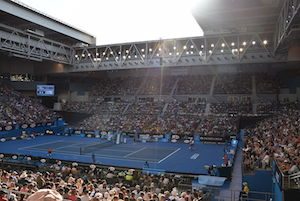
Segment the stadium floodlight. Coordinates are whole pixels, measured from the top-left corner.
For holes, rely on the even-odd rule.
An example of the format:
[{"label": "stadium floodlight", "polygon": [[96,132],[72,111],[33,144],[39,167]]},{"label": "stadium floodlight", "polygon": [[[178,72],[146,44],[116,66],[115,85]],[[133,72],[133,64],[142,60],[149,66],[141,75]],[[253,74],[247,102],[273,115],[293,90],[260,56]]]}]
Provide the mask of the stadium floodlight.
[{"label": "stadium floodlight", "polygon": [[225,47],[225,43],[222,43],[221,46],[224,47]]},{"label": "stadium floodlight", "polygon": [[199,55],[202,55],[203,52],[201,51],[199,51]]},{"label": "stadium floodlight", "polygon": [[111,51],[110,54],[113,55],[113,51]]},{"label": "stadium floodlight", "polygon": [[209,53],[212,54],[212,50],[209,50]]},{"label": "stadium floodlight", "polygon": [[193,49],[195,47],[192,45],[189,47]]},{"label": "stadium floodlight", "polygon": [[149,48],[149,52],[152,52],[152,48]]},{"label": "stadium floodlight", "polygon": [[179,55],[179,52],[176,52],[176,55]]},{"label": "stadium floodlight", "polygon": [[187,47],[185,46],[183,46],[184,51]]},{"label": "stadium floodlight", "polygon": [[118,54],[121,55],[121,51],[119,51]]},{"label": "stadium floodlight", "polygon": [[191,51],[190,54],[193,54],[193,51]]},{"label": "stadium floodlight", "polygon": [[130,59],[131,57],[129,54],[128,58]]},{"label": "stadium floodlight", "polygon": [[243,48],[240,48],[239,51],[242,52],[243,52]]},{"label": "stadium floodlight", "polygon": [[263,42],[264,45],[267,45],[268,43],[267,39],[266,41],[265,39]]},{"label": "stadium floodlight", "polygon": [[126,56],[123,56],[123,59],[126,59]]},{"label": "stadium floodlight", "polygon": [[107,53],[103,52],[103,56]]},{"label": "stadium floodlight", "polygon": [[221,49],[221,53],[225,52],[223,51],[225,50]]},{"label": "stadium floodlight", "polygon": [[106,61],[107,60],[110,58],[106,57]]},{"label": "stadium floodlight", "polygon": [[235,46],[235,43],[233,42],[232,41],[231,46]]},{"label": "stadium floodlight", "polygon": [[124,51],[127,53],[129,53],[129,50]]},{"label": "stadium floodlight", "polygon": [[189,55],[189,51],[187,51],[186,54]]},{"label": "stadium floodlight", "polygon": [[120,58],[118,56],[114,59],[118,60]]},{"label": "stadium floodlight", "polygon": [[159,57],[159,54],[158,53],[155,55]]},{"label": "stadium floodlight", "polygon": [[252,45],[255,45],[256,43],[256,41],[252,41]]},{"label": "stadium floodlight", "polygon": [[90,55],[92,54],[88,53],[88,57],[92,56]]},{"label": "stadium floodlight", "polygon": [[146,51],[144,50],[146,49],[141,49],[142,52]]},{"label": "stadium floodlight", "polygon": [[159,48],[159,52],[160,51],[163,49]]},{"label": "stadium floodlight", "polygon": [[172,54],[170,51],[169,55],[171,56]]},{"label": "stadium floodlight", "polygon": [[96,56],[96,57],[100,55],[99,54],[97,51]]},{"label": "stadium floodlight", "polygon": [[85,54],[82,54],[82,57],[85,57]]},{"label": "stadium floodlight", "polygon": [[79,55],[75,54],[75,58],[78,58],[78,56]]},{"label": "stadium floodlight", "polygon": [[145,58],[145,54],[143,54],[142,57]]},{"label": "stadium floodlight", "polygon": [[242,44],[244,45],[242,46],[246,46],[247,44],[247,42],[245,40]]},{"label": "stadium floodlight", "polygon": [[211,45],[212,49],[214,46],[213,42]]},{"label": "stadium floodlight", "polygon": [[176,50],[176,46],[174,46],[173,49]]},{"label": "stadium floodlight", "polygon": [[137,55],[136,55],[133,57],[137,58]]},{"label": "stadium floodlight", "polygon": [[97,60],[97,58],[92,59],[96,62]]},{"label": "stadium floodlight", "polygon": [[202,50],[204,47],[204,45],[201,45]]}]

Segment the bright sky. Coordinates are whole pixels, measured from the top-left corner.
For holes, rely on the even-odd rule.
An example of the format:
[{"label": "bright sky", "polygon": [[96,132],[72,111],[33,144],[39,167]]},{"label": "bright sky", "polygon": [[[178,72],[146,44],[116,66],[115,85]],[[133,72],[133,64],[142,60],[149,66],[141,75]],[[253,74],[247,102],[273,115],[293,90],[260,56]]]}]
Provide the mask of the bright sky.
[{"label": "bright sky", "polygon": [[36,9],[95,36],[97,37],[97,45],[150,40],[155,40],[169,38],[173,38],[197,36],[202,36],[203,32],[193,17],[190,11],[198,0],[83,0],[18,0]]}]

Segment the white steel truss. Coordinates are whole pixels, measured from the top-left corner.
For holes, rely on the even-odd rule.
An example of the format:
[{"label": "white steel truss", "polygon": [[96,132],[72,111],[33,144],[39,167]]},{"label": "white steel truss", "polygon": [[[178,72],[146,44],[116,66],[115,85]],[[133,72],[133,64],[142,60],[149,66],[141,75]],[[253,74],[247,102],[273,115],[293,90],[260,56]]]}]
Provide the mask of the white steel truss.
[{"label": "white steel truss", "polygon": [[274,50],[277,44],[274,41],[274,33],[255,33],[218,35],[188,38],[171,39],[151,41],[95,46],[82,47],[76,48],[32,34],[1,24],[0,25],[0,50],[9,52],[13,56],[39,61],[48,60],[60,63],[68,64],[73,67],[65,69],[70,72],[85,71],[144,68],[155,67],[197,66],[212,65],[235,64],[284,62],[287,61],[287,53],[275,54]]},{"label": "white steel truss", "polygon": [[273,33],[249,33],[245,34],[241,34],[219,35],[200,37],[162,40],[130,43],[78,48],[74,52],[74,64],[71,71],[92,71],[103,70],[124,69],[137,68],[160,67],[193,66],[231,64],[252,63],[264,63],[281,62],[286,61],[286,55],[274,55]]},{"label": "white steel truss", "polygon": [[300,12],[300,0],[284,0],[283,6],[280,12],[280,14],[277,23],[275,36],[274,41],[275,46],[274,47],[274,51],[278,51],[277,50],[279,47],[288,36],[288,34],[291,30],[291,28]]},{"label": "white steel truss", "polygon": [[0,23],[0,50],[9,52],[13,56],[37,61],[48,60],[54,61],[59,63],[72,64],[74,58],[73,48],[61,43],[57,42],[41,37],[10,27]]}]

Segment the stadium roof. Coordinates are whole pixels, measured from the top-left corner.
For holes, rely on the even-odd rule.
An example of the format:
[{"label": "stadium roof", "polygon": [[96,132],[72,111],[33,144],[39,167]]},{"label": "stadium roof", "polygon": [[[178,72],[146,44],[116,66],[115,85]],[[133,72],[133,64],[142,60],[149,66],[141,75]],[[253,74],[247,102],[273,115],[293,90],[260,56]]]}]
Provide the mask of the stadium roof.
[{"label": "stadium roof", "polygon": [[224,33],[233,33],[256,32],[274,32],[279,15],[281,7],[284,1],[280,0],[209,0],[205,1],[201,1],[194,7],[193,11],[193,15],[198,23],[203,29],[205,35]]},{"label": "stadium roof", "polygon": [[80,42],[88,44],[95,44],[96,40],[94,36],[76,28],[59,20],[49,16],[34,9],[18,1],[14,0],[0,0],[0,23],[2,23],[15,28],[45,36],[47,38],[64,43],[69,45],[73,45]]}]

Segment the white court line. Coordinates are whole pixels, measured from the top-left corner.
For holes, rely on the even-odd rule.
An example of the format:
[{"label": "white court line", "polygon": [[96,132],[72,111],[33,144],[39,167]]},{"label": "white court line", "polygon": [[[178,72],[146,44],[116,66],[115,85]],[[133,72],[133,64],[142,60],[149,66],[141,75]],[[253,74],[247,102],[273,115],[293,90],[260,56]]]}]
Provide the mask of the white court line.
[{"label": "white court line", "polygon": [[145,147],[142,148],[136,151],[130,153],[124,156],[124,158],[125,158],[132,155],[145,149],[147,148]]},{"label": "white court line", "polygon": [[61,140],[56,140],[58,141],[54,141],[40,144],[36,145],[23,147],[19,148],[20,150],[29,148],[33,148],[38,146],[50,144],[60,142],[65,142]]},{"label": "white court line", "polygon": [[178,148],[178,149],[168,155],[159,161],[158,160],[158,164],[162,162],[177,152],[182,148]]},{"label": "white court line", "polygon": [[124,150],[112,149],[108,149],[104,148],[101,150],[97,150],[100,151],[107,151],[118,152],[122,152],[120,153],[126,152],[131,153],[131,151],[126,150],[128,151]]},{"label": "white court line", "polygon": [[81,143],[76,143],[78,144],[75,143],[73,144],[67,145],[56,148],[55,149],[55,150],[59,150],[69,147],[76,147],[77,149],[77,146],[83,144]]},{"label": "white court line", "polygon": [[190,159],[195,160],[200,156],[198,155],[200,154],[197,153],[193,154],[190,158]]}]

